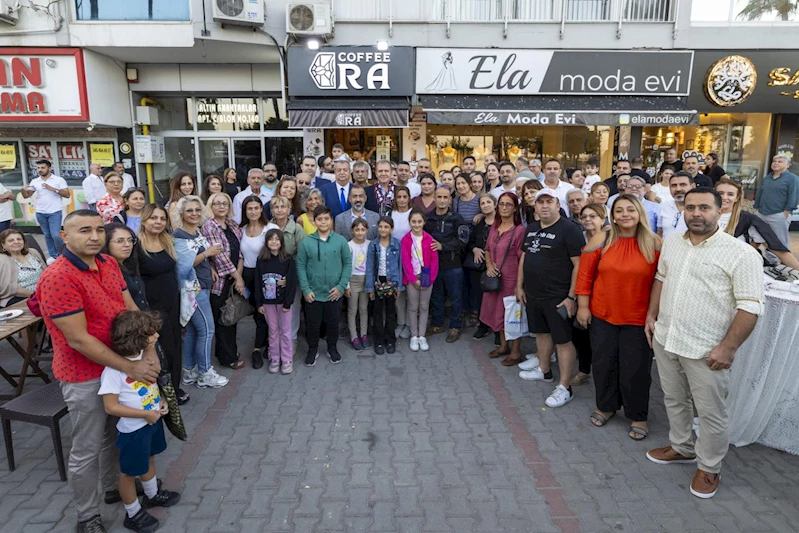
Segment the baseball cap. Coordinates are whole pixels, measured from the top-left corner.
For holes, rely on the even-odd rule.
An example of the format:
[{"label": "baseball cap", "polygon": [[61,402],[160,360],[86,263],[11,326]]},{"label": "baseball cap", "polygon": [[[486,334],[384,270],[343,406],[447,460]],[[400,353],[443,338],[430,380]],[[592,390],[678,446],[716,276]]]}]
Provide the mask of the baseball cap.
[{"label": "baseball cap", "polygon": [[555,191],[549,188],[543,188],[536,193],[535,200],[538,200],[540,197],[545,196],[549,196],[557,199],[558,197]]}]

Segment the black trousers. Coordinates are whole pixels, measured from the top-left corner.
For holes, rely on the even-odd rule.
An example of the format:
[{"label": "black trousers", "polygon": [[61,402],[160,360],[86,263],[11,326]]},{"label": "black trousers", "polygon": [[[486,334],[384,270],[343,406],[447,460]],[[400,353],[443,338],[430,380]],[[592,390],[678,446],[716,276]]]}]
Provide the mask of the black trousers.
[{"label": "black trousers", "polygon": [[592,349],[591,345],[590,334],[588,330],[573,327],[572,340],[577,352],[578,362],[578,371],[585,374],[591,374],[592,360]]},{"label": "black trousers", "polygon": [[164,350],[164,354],[168,363],[172,383],[176,391],[180,388],[182,372],[182,330],[180,322],[179,297],[176,295],[167,302],[166,299],[171,297],[165,295],[165,302],[156,302],[163,305],[158,306],[151,304],[151,311],[157,312],[163,323],[159,333],[159,342]]},{"label": "black trousers", "polygon": [[625,416],[632,421],[646,421],[648,417],[649,397],[651,381],[651,369],[653,353],[648,344],[643,326],[616,326],[593,316],[590,328],[591,345],[593,352],[593,375],[596,391],[596,408],[603,412],[615,412],[623,407]]},{"label": "black trousers", "polygon": [[238,355],[236,335],[237,331],[237,324],[230,326],[223,326],[219,321],[221,309],[228,297],[230,289],[233,285],[234,281],[231,276],[226,276],[221,295],[210,294],[210,301],[214,323],[216,344],[215,345],[215,355],[221,365],[228,366],[234,363],[238,360]]},{"label": "black trousers", "polygon": [[314,354],[318,351],[318,347],[320,338],[320,328],[323,321],[326,325],[326,333],[325,338],[327,342],[328,352],[337,352],[337,346],[339,322],[341,315],[341,302],[343,298],[338,299],[340,300],[334,302],[328,301],[315,301],[311,303],[306,303],[306,339],[308,343],[308,354]]},{"label": "black trousers", "polygon": [[251,305],[256,309],[253,316],[256,328],[254,345],[254,349],[259,349],[265,353],[268,347],[268,327],[264,316],[257,309],[254,295],[256,291],[261,291],[262,289],[258,280],[256,280],[256,268],[243,268],[242,275],[245,285],[250,291],[250,296],[249,300]]},{"label": "black trousers", "polygon": [[384,299],[376,298],[372,302],[374,311],[370,314],[373,318],[373,341],[375,345],[383,345],[396,342],[395,333],[394,331],[397,325],[397,319],[395,297],[393,296]]}]

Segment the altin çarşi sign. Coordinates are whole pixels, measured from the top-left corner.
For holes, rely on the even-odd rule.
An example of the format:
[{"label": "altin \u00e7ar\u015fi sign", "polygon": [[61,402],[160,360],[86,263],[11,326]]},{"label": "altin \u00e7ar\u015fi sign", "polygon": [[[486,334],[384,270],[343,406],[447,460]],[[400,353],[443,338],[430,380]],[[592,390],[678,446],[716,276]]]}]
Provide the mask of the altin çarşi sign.
[{"label": "altin \u00e7ar\u015fi sign", "polygon": [[585,95],[617,95],[684,96],[689,94],[692,70],[693,51],[563,51],[541,50],[432,48],[421,48],[416,50],[416,93],[420,94]]}]

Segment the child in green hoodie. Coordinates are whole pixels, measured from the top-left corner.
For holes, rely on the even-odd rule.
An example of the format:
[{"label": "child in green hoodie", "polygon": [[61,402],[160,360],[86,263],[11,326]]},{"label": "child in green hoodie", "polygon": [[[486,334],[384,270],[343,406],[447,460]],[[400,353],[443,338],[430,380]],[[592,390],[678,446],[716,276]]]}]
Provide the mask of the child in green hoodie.
[{"label": "child in green hoodie", "polygon": [[318,347],[322,320],[326,323],[326,336],[328,355],[333,364],[339,363],[341,358],[336,346],[341,308],[341,300],[351,276],[351,253],[346,239],[332,231],[333,219],[331,209],[325,206],[317,206],[313,214],[314,220],[317,230],[300,243],[297,258],[297,271],[300,288],[306,303],[306,337],[309,347],[305,362],[306,366],[314,366],[318,357]]}]

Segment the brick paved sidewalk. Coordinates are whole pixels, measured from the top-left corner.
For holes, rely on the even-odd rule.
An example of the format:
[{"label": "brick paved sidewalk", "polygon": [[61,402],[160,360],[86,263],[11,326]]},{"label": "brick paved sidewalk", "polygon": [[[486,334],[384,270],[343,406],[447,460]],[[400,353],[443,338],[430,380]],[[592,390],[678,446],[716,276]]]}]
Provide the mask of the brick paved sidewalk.
[{"label": "brick paved sidewalk", "polygon": [[[404,339],[393,356],[359,355],[339,344],[345,359],[336,367],[323,357],[311,370],[299,364],[292,376],[271,375],[262,370],[223,371],[233,379],[227,387],[217,391],[189,388],[193,400],[183,409],[191,439],[185,444],[170,438],[168,450],[156,461],[166,487],[182,491],[182,502],[168,511],[155,510],[165,532],[373,531],[378,532],[515,532],[584,531],[676,532],[799,531],[799,457],[755,445],[729,452],[717,498],[703,502],[688,493],[692,466],[658,466],[645,459],[646,449],[668,443],[661,390],[653,385],[649,438],[640,443],[629,440],[622,416],[602,428],[593,428],[588,420],[593,404],[593,386],[577,387],[575,400],[559,410],[543,406],[553,385],[525,382],[513,371],[486,357],[491,341],[475,342],[468,329],[457,344],[446,345],[443,334],[432,338],[430,353],[410,353]],[[74,531],[75,515],[67,485],[59,481],[47,429],[13,423],[17,470],[11,474],[0,457],[0,533]],[[110,531],[122,531],[123,506],[103,506],[103,517]],[[253,329],[249,318],[240,327],[240,350],[248,354]],[[69,449],[69,421],[61,423]]]}]

